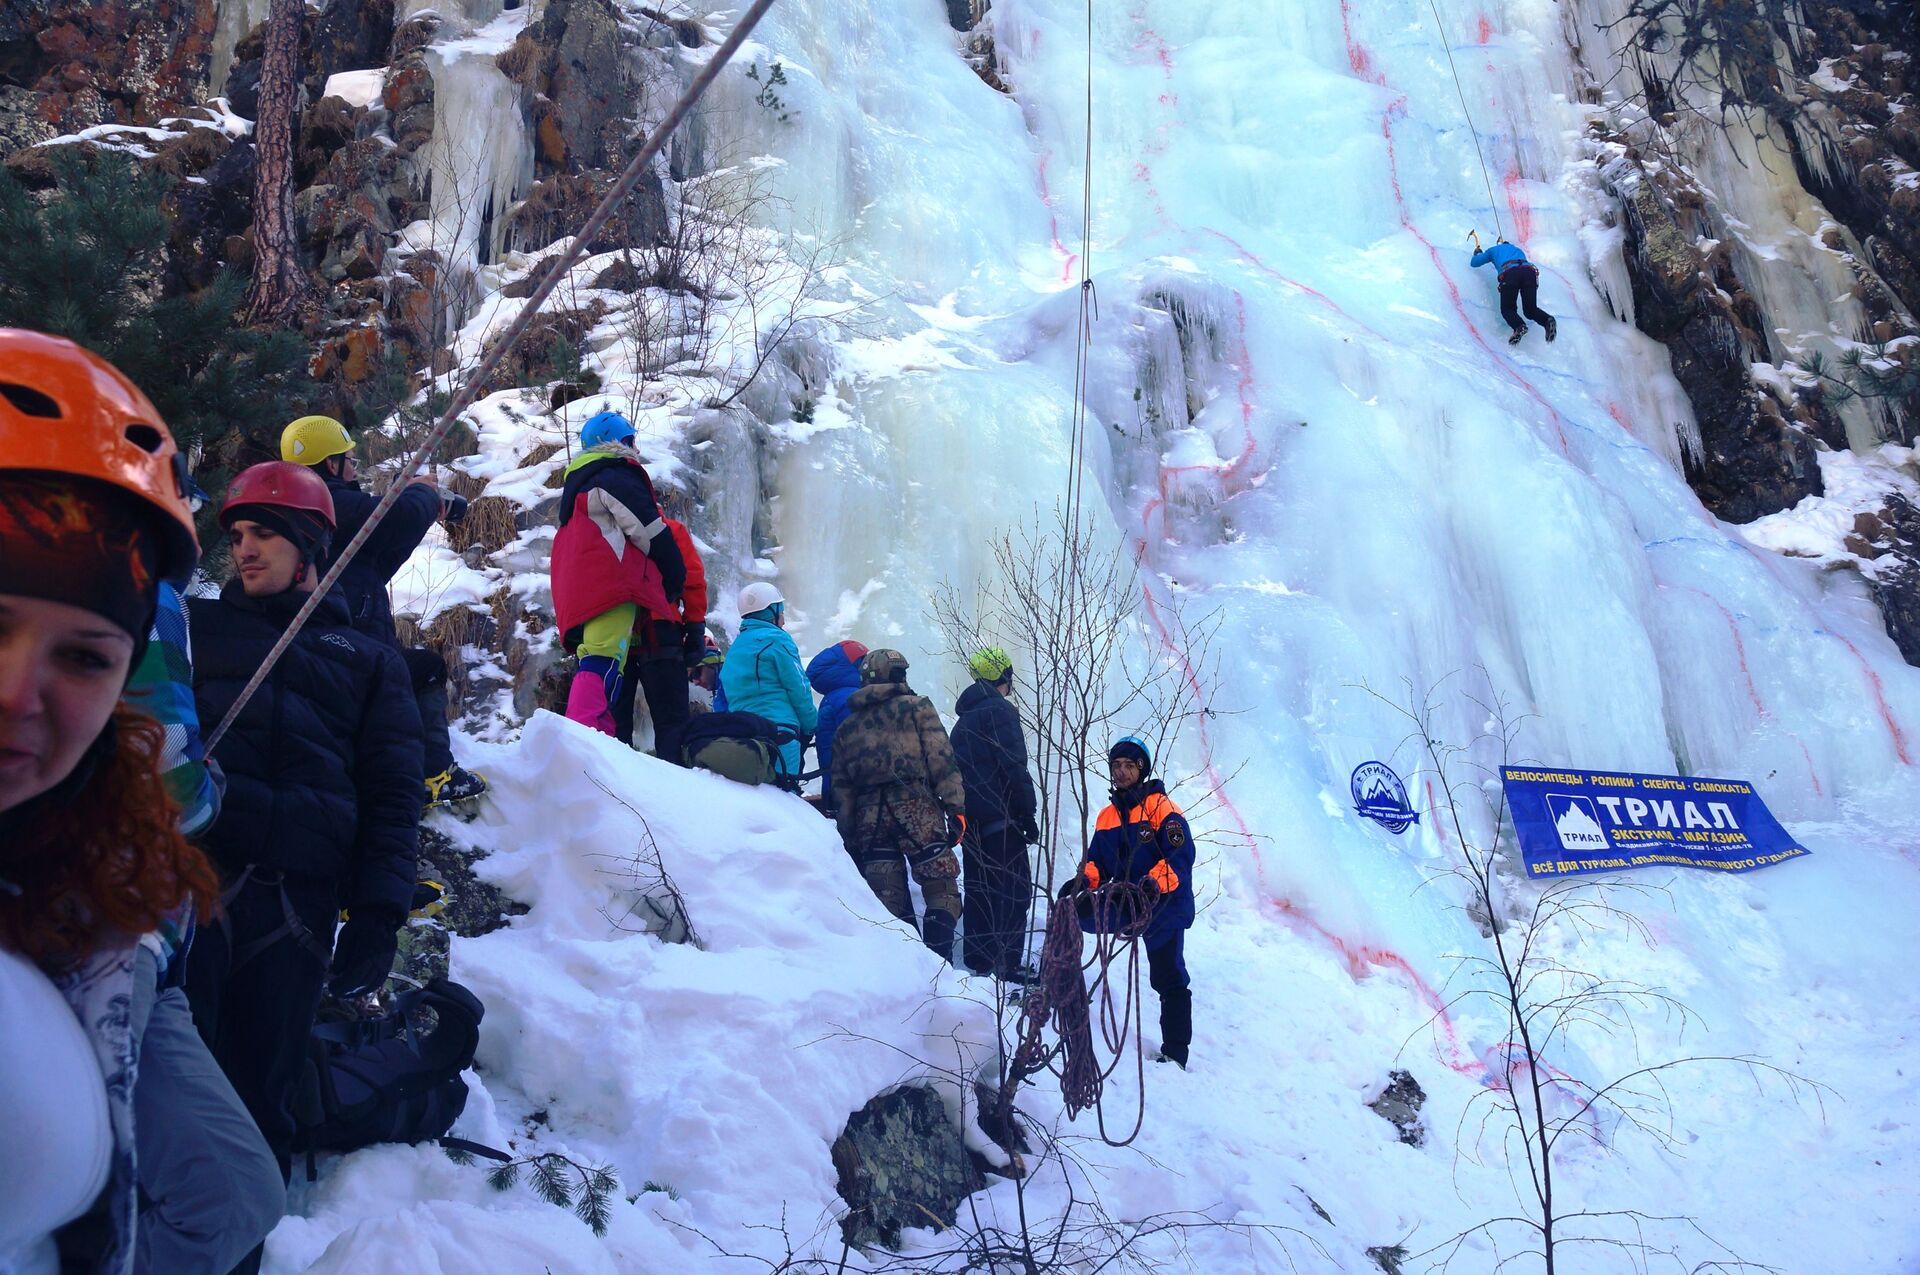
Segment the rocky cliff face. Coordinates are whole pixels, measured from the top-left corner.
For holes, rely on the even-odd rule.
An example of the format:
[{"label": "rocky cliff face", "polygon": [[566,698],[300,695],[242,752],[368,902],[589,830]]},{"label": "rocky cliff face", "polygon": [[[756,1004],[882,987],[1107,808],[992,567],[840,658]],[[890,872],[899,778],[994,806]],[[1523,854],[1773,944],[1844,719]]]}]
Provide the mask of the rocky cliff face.
[{"label": "rocky cliff face", "polygon": [[[1694,431],[1682,437],[1686,477],[1705,505],[1724,520],[1745,524],[1822,497],[1821,453],[1913,442],[1920,427],[1920,282],[1914,263],[1920,230],[1920,126],[1912,91],[1920,24],[1911,5],[1855,0],[1768,5],[1750,0],[1718,5],[1591,0],[1568,11],[1568,36],[1585,71],[1592,155],[1623,235],[1633,322],[1668,349],[1673,370],[1695,412]],[[1834,565],[1860,571],[1910,662],[1920,648],[1910,593],[1920,568],[1901,536],[1891,533],[1872,540],[1873,554]],[[1903,525],[1902,496],[1889,488],[1879,508],[1862,515],[1884,530]]]}]

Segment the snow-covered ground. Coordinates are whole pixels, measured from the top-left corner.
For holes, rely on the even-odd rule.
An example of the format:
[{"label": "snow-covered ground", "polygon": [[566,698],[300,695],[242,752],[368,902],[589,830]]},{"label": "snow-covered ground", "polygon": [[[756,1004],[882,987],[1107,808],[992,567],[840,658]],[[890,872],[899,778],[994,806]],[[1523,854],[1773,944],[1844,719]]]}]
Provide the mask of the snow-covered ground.
[{"label": "snow-covered ground", "polygon": [[[1707,515],[1677,472],[1689,411],[1660,348],[1612,316],[1596,280],[1619,290],[1618,236],[1598,232],[1558,10],[1537,0],[1442,8],[1443,34],[1423,0],[1117,0],[1092,7],[1092,172],[1083,171],[1088,10],[1068,0],[999,0],[988,19],[1013,96],[995,94],[966,67],[934,1],[784,0],[756,37],[755,66],[785,68],[784,112],[762,108],[745,74],[722,76],[697,139],[716,162],[769,154],[770,228],[836,247],[829,292],[859,316],[820,326],[755,401],[769,418],[764,454],[720,461],[709,415],[663,402],[647,434],[709,506],[695,515],[722,583],[775,574],[804,653],[847,635],[900,647],[943,709],[963,677],[941,660],[928,595],[984,576],[993,539],[1057,501],[1080,464],[1098,534],[1145,555],[1145,650],[1178,659],[1168,602],[1220,613],[1225,709],[1161,760],[1208,835],[1199,870],[1194,1071],[1150,1071],[1145,1132],[1128,1150],[1081,1149],[1106,1213],[1127,1222],[1188,1210],[1233,1225],[1147,1241],[1143,1261],[1202,1270],[1370,1270],[1367,1247],[1424,1249],[1517,1205],[1500,1141],[1461,1123],[1504,1042],[1504,1020],[1449,1001],[1457,956],[1485,951],[1451,884],[1426,885],[1461,849],[1437,817],[1396,839],[1351,813],[1346,777],[1361,759],[1419,768],[1390,700],[1434,694],[1441,738],[1473,739],[1497,697],[1520,724],[1518,755],[1570,766],[1746,777],[1814,855],[1752,876],[1642,874],[1667,896],[1620,899],[1648,928],[1561,939],[1581,969],[1667,988],[1698,1017],[1575,1036],[1546,1061],[1593,1083],[1678,1055],[1753,1055],[1829,1087],[1816,1095],[1727,1064],[1668,1072],[1673,1149],[1603,1121],[1604,1144],[1567,1151],[1562,1205],[1688,1219],[1645,1228],[1683,1271],[1729,1254],[1802,1274],[1912,1271],[1920,1261],[1915,907],[1920,903],[1920,673],[1899,660],[1856,574],[1798,555],[1786,522],[1742,534]],[[522,1139],[615,1166],[628,1193],[606,1238],[429,1150],[379,1149],[335,1163],[272,1242],[272,1271],[751,1270],[707,1245],[779,1259],[778,1225],[837,1260],[830,1138],[871,1094],[985,1035],[985,1015],[867,897],[825,824],[792,800],[676,773],[541,717],[515,741],[471,747],[497,787],[483,818],[484,872],[534,907],[504,932],[454,944],[454,966],[489,1002],[471,1136]],[[620,899],[603,858],[631,852],[639,825],[589,782],[595,775],[644,812],[708,949],[619,932],[599,913]],[[1560,340],[1504,345],[1490,277],[1467,268],[1467,232],[1495,220],[1537,260]],[[1407,1147],[1363,1103],[1398,1065],[1429,1091],[1427,1145]],[[518,447],[540,431],[484,415],[474,471],[537,499]],[[1081,266],[1096,292],[1085,455],[1069,444]],[[1491,171],[1483,176],[1439,40],[1452,45]],[[634,352],[617,339],[588,346],[636,400]],[[1631,1270],[1615,1248],[1565,1253],[1564,1271]],[[1064,1200],[1056,1171],[1031,1189],[1041,1213]],[[1476,1240],[1453,1269],[1491,1271],[1494,1251]],[[1782,275],[1768,295],[1814,294],[1822,280]],[[1028,1106],[1046,1124],[1059,1114],[1044,1084]],[[1012,1188],[1000,1183],[981,1208],[1005,1219]],[[464,340],[506,314],[481,304]],[[1111,1100],[1130,1113],[1129,1070]]]}]

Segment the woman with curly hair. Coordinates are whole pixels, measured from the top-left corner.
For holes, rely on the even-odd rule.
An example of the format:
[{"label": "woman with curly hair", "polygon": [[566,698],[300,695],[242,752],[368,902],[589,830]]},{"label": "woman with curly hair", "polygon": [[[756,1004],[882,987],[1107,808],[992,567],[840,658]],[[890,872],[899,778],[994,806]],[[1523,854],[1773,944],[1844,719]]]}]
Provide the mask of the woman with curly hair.
[{"label": "woman with curly hair", "polygon": [[0,328],[0,1142],[0,1271],[44,1275],[59,1271],[224,1272],[274,1226],[285,1200],[275,1165],[257,1131],[195,1032],[179,981],[193,907],[218,906],[218,878],[205,856],[182,838],[158,765],[166,742],[160,725],[120,702],[154,619],[161,580],[184,586],[197,557],[183,461],[151,403],[113,367],[68,341]]}]

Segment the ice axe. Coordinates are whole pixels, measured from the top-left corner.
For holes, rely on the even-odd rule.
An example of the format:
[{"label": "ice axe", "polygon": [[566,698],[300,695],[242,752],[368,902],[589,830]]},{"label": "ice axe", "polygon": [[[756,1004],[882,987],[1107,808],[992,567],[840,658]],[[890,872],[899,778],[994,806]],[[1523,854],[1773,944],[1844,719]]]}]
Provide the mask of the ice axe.
[{"label": "ice axe", "polygon": [[1476,253],[1484,251],[1478,237],[1477,229],[1470,229],[1468,233],[1473,243]]}]

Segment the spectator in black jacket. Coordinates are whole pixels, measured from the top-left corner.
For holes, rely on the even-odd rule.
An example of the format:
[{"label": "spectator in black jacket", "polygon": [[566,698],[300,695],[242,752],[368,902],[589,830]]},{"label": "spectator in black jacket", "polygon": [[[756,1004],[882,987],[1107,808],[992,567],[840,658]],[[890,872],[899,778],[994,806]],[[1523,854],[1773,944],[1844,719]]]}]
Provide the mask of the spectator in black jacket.
[{"label": "spectator in black jacket", "polygon": [[959,697],[952,742],[966,792],[967,835],[964,842],[964,961],[973,972],[1025,981],[1033,975],[1024,962],[1028,908],[1033,893],[1027,846],[1039,842],[1036,799],[1019,712],[1011,700],[1013,664],[1003,649],[991,646],[975,654],[967,665],[975,680]]},{"label": "spectator in black jacket", "polygon": [[[351,627],[344,601],[330,594],[310,617],[213,752],[229,781],[221,817],[205,841],[223,876],[225,917],[202,930],[190,956],[187,985],[195,1021],[286,1172],[294,1129],[290,1102],[322,991],[352,997],[384,985],[412,896],[421,774],[419,734],[406,670],[397,650]],[[325,485],[306,467],[270,461],[237,476],[220,513],[237,573],[218,598],[189,601],[195,643],[195,696],[202,721],[220,722],[314,587],[334,516]],[[351,913],[335,944],[335,920],[343,906]]]},{"label": "spectator in black jacket", "polygon": [[[447,716],[445,659],[433,650],[400,648],[388,590],[390,583],[438,519],[457,523],[465,514],[467,502],[458,495],[442,492],[429,478],[417,477],[407,486],[347,566],[335,588],[348,607],[351,626],[400,649],[411,679],[421,724],[427,801],[436,804],[472,799],[487,791],[486,779],[456,764],[452,758]],[[323,575],[368,519],[380,499],[359,487],[353,440],[340,422],[324,415],[294,419],[281,433],[282,461],[311,467],[324,481],[334,502],[336,531],[317,568]]]}]

